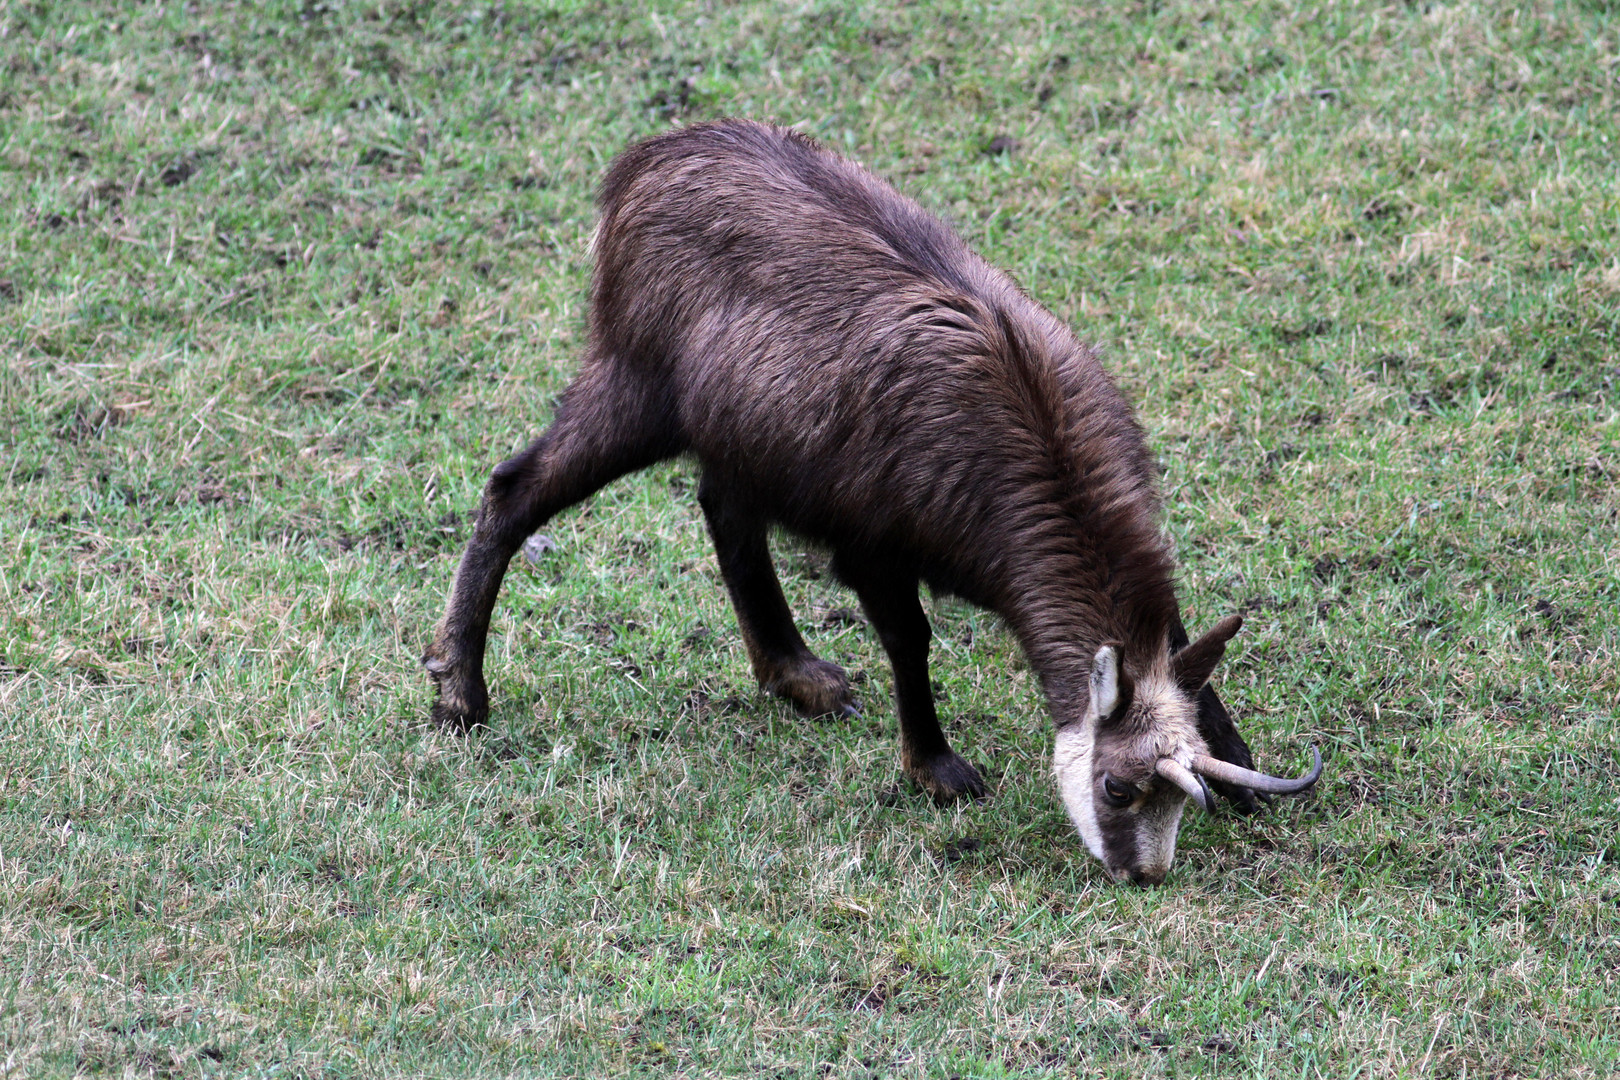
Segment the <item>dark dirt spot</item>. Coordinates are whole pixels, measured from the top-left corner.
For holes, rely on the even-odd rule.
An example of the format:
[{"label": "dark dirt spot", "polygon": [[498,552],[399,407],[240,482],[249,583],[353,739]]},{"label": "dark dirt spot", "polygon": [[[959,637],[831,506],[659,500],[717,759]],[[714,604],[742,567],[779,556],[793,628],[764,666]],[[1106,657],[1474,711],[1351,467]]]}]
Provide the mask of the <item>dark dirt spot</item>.
[{"label": "dark dirt spot", "polygon": [[943,865],[947,865],[961,861],[965,857],[981,850],[983,846],[982,841],[974,837],[963,837],[948,842],[941,846],[935,854],[936,861]]},{"label": "dark dirt spot", "polygon": [[388,164],[398,160],[404,156],[400,150],[391,147],[379,146],[374,146],[368,148],[359,155],[356,162],[361,166],[366,167]]},{"label": "dark dirt spot", "polygon": [[613,657],[606,662],[607,666],[623,672],[631,678],[640,678],[643,674],[643,668],[632,660],[626,657]]},{"label": "dark dirt spot", "polygon": [[1575,614],[1566,610],[1549,600],[1542,598],[1536,600],[1533,606],[1534,613],[1552,629],[1560,629],[1577,621]]},{"label": "dark dirt spot", "polygon": [[1302,453],[1301,449],[1286,440],[1280,446],[1268,451],[1263,455],[1260,467],[1257,471],[1257,477],[1263,481],[1274,479],[1278,465],[1298,458]]},{"label": "dark dirt spot", "polygon": [[1174,1039],[1167,1033],[1154,1031],[1146,1028],[1138,1028],[1135,1034],[1138,1046],[1144,1048],[1163,1050],[1172,1049],[1176,1045]]},{"label": "dark dirt spot", "polygon": [[1405,364],[1405,357],[1392,353],[1383,353],[1374,357],[1371,365],[1363,370],[1363,374],[1370,378],[1375,380],[1383,377],[1387,374],[1398,371]]},{"label": "dark dirt spot", "polygon": [[453,322],[456,315],[459,310],[459,303],[455,299],[447,297],[442,299],[434,314],[428,318],[428,325],[437,328],[443,328]]},{"label": "dark dirt spot", "polygon": [[222,483],[206,481],[197,486],[195,493],[196,501],[200,504],[208,505],[227,501],[231,497],[228,491]]},{"label": "dark dirt spot", "polygon": [[822,626],[829,628],[844,625],[861,625],[866,622],[865,618],[859,613],[850,608],[838,607],[829,610],[823,617]]},{"label": "dark dirt spot", "polygon": [[879,983],[859,993],[853,1006],[853,1011],[880,1011],[888,1001],[891,991],[887,984]]},{"label": "dark dirt spot", "polygon": [[667,738],[669,733],[666,729],[654,727],[646,728],[632,728],[624,732],[624,742],[631,747],[635,746],[643,741],[660,742]]},{"label": "dark dirt spot", "polygon": [[543,190],[550,186],[547,179],[526,173],[526,174],[511,178],[510,185],[513,190]]},{"label": "dark dirt spot", "polygon": [[1009,155],[1017,151],[1020,145],[1019,140],[1006,134],[997,134],[983,148],[982,153],[991,156],[998,156]]},{"label": "dark dirt spot", "polygon": [[572,628],[576,631],[582,631],[598,646],[605,647],[615,644],[621,637],[638,631],[642,628],[640,624],[616,615],[599,620],[577,624]]},{"label": "dark dirt spot", "polygon": [[1315,318],[1295,327],[1278,326],[1274,328],[1275,335],[1283,344],[1288,345],[1326,334],[1333,329],[1334,324],[1332,320],[1324,318]]},{"label": "dark dirt spot", "polygon": [[1056,86],[1051,77],[1066,71],[1071,65],[1071,60],[1069,56],[1060,54],[1053,57],[1047,66],[1047,70],[1037,87],[1037,96],[1038,104],[1045,105],[1056,92]]},{"label": "dark dirt spot", "polygon": [[124,423],[129,417],[129,413],[117,405],[109,406],[92,405],[88,403],[77,403],[70,410],[63,413],[64,422],[57,430],[57,437],[72,442],[81,442],[87,439],[103,437],[108,431]]},{"label": "dark dirt spot", "polygon": [[159,180],[166,187],[176,187],[186,182],[201,171],[202,164],[219,153],[218,149],[191,149],[171,160],[159,173]]},{"label": "dark dirt spot", "polygon": [[1285,441],[1278,447],[1265,453],[1264,460],[1266,465],[1273,466],[1299,457],[1302,451],[1292,443]]},{"label": "dark dirt spot", "polygon": [[679,80],[670,87],[658,91],[645,100],[645,105],[665,118],[682,115],[689,111],[697,81],[695,76],[688,76]]},{"label": "dark dirt spot", "polygon": [[179,186],[192,177],[197,171],[197,166],[195,162],[183,158],[166,167],[159,175],[160,182],[167,187]]},{"label": "dark dirt spot", "polygon": [[1397,223],[1403,215],[1403,209],[1397,202],[1374,198],[1362,211],[1363,220],[1372,221],[1389,220]]},{"label": "dark dirt spot", "polygon": [[1233,1054],[1238,1052],[1238,1047],[1231,1039],[1224,1035],[1216,1034],[1205,1039],[1201,1044],[1200,1048],[1207,1053],[1218,1054]]},{"label": "dark dirt spot", "polygon": [[1366,964],[1360,970],[1336,968],[1323,965],[1307,963],[1301,967],[1301,974],[1329,987],[1336,989],[1353,988],[1359,986],[1371,976],[1375,976],[1380,972],[1376,965]]},{"label": "dark dirt spot", "polygon": [[18,297],[19,292],[18,288],[14,282],[8,279],[0,279],[0,302],[10,302],[15,301]]},{"label": "dark dirt spot", "polygon": [[138,1016],[120,1023],[107,1024],[104,1030],[117,1034],[128,1036],[138,1032],[162,1026],[160,1021],[150,1016]]}]

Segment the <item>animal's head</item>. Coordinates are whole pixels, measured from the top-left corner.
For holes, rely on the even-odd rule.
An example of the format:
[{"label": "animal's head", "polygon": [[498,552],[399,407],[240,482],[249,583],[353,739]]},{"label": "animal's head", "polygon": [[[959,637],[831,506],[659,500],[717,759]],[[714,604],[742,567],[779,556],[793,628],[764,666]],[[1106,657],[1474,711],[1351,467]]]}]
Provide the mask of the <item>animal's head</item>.
[{"label": "animal's head", "polygon": [[1311,773],[1294,781],[1277,778],[1214,759],[1199,730],[1196,699],[1243,620],[1235,615],[1222,620],[1208,634],[1173,655],[1166,651],[1148,670],[1129,673],[1123,670],[1119,645],[1100,646],[1091,663],[1088,704],[1083,717],[1058,729],[1053,763],[1061,796],[1088,848],[1116,879],[1145,885],[1162,883],[1173,861],[1181,817],[1189,796],[1210,813],[1214,804],[1205,777],[1270,793],[1290,793],[1307,789],[1321,773],[1320,755]]}]

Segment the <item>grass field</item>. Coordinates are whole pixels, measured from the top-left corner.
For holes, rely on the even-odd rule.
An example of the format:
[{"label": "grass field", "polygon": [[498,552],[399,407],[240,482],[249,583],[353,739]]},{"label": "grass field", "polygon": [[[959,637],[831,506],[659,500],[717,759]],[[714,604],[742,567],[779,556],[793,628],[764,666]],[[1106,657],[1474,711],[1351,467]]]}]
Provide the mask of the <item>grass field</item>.
[{"label": "grass field", "polygon": [[[1598,1077],[1620,1070],[1620,172],[1620,13],[1609,4],[1296,3],[659,5],[657,15],[576,4],[11,2],[0,9],[0,1076],[468,1076],[472,1075]],[[1290,773],[1319,742],[1330,763],[1317,793],[1254,819],[1188,817],[1176,870],[1161,889],[1118,889],[1083,851],[1049,781],[1050,728],[1031,678],[1006,630],[959,602],[930,600],[939,696],[958,748],[992,780],[988,804],[939,810],[900,779],[885,662],[819,554],[779,537],[781,574],[814,649],[862,676],[863,719],[804,721],[754,688],[695,503],[693,469],[673,462],[620,483],[546,528],[557,549],[513,567],[491,637],[492,727],[465,739],[433,731],[419,663],[488,468],[543,427],[581,344],[593,182],[628,140],[720,114],[792,122],[919,198],[1106,353],[1161,455],[1190,622],[1248,615],[1219,685],[1263,764]]]}]

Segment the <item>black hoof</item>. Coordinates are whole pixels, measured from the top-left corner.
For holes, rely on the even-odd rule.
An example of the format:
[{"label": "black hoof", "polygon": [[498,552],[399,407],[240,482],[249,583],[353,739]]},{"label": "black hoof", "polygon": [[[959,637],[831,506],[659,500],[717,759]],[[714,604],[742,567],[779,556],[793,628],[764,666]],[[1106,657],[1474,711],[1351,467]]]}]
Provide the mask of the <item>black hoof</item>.
[{"label": "black hoof", "polygon": [[441,686],[439,694],[432,707],[431,718],[434,724],[442,730],[455,733],[465,733],[472,729],[486,725],[489,712],[487,694],[482,692],[463,696],[446,694]]},{"label": "black hoof", "polygon": [[810,656],[786,666],[761,681],[768,691],[790,702],[801,716],[812,717],[859,715],[858,706],[851,712],[854,703],[845,674],[837,665]]},{"label": "black hoof", "polygon": [[978,801],[988,798],[988,789],[976,768],[954,752],[948,752],[909,770],[918,784],[934,798],[937,803],[944,805],[966,798]]}]

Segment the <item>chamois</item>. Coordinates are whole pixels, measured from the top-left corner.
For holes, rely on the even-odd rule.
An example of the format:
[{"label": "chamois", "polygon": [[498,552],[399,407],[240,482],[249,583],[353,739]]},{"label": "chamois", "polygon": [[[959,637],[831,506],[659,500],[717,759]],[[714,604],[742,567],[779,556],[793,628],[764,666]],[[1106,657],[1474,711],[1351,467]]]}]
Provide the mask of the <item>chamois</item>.
[{"label": "chamois", "polygon": [[1191,643],[1181,622],[1152,459],[1130,408],[1091,350],[941,221],[873,175],[791,130],[734,119],[691,126],[629,147],[611,166],[600,189],[588,349],[548,431],[493,470],[425,665],[437,684],[434,719],[457,730],[485,721],[489,703],[482,668],[490,614],[507,564],[528,534],[621,475],[685,453],[702,466],[698,496],[757,680],[807,714],[855,712],[845,672],[812,654],[798,632],[771,563],[766,533],[773,522],[831,549],[833,573],[856,594],[892,665],[903,768],[938,800],[985,794],[979,771],[952,750],[937,720],[927,667],[931,629],[917,596],[920,581],[997,613],[1013,630],[1039,679],[1056,725],[1054,768],[1062,800],[1090,850],[1116,879],[1158,884],[1169,869],[1186,798],[1212,811],[1210,788],[1247,811],[1258,793],[1304,790],[1321,770],[1291,782],[1252,771],[1251,753],[1207,680],[1242,620],[1232,615]]}]

